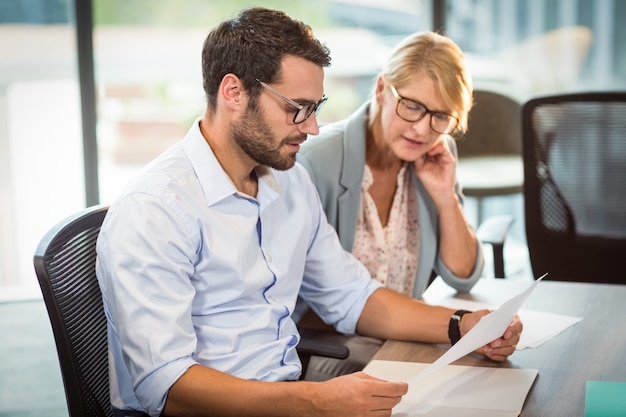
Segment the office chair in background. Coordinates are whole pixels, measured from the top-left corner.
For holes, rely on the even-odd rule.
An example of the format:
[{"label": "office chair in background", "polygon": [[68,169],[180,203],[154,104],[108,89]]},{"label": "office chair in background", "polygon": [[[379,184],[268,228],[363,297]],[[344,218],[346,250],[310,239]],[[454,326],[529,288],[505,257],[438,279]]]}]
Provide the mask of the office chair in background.
[{"label": "office chair in background", "polygon": [[536,97],[523,104],[522,120],[523,128],[524,189],[526,233],[532,269],[535,276],[548,272],[547,279],[571,281],[612,283],[626,283],[626,92],[584,92]]},{"label": "office chair in background", "polygon": [[[97,237],[109,206],[98,205],[88,208],[72,215],[54,226],[42,239],[34,254],[34,266],[50,320],[59,359],[70,417],[113,417],[110,403],[108,369],[107,326],[101,295],[95,271]],[[345,346],[302,339],[297,349],[303,365],[303,378],[310,358],[314,355],[345,359],[350,352]]]},{"label": "office chair in background", "polygon": [[521,153],[521,104],[509,96],[493,91],[476,89],[474,93],[474,105],[469,115],[468,130],[464,137],[456,141],[458,153],[457,175],[465,196],[477,199],[477,238],[492,247],[494,266],[494,277],[505,278],[503,250],[505,240],[514,218],[511,214],[484,217],[485,200],[490,197],[512,195],[522,193],[523,175],[523,167]]},{"label": "office chair in background", "polygon": [[521,133],[521,104],[516,100],[498,92],[483,90],[474,90],[474,105],[469,115],[468,129],[464,137],[456,141],[458,152],[458,167],[457,174],[465,195],[478,199],[478,225],[483,221],[483,204],[485,199],[490,197],[517,194],[522,192],[523,176]]}]

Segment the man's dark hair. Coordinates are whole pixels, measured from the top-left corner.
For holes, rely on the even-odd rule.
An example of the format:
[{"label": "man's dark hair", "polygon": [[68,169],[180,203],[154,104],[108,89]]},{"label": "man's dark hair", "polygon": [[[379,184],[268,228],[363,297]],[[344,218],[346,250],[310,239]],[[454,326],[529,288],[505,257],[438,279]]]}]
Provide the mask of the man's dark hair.
[{"label": "man's dark hair", "polygon": [[222,23],[209,33],[203,45],[202,58],[203,85],[208,106],[213,111],[216,105],[216,94],[223,77],[229,73],[237,75],[241,80],[250,97],[251,102],[255,102],[262,88],[256,79],[269,83],[277,82],[281,76],[279,72],[282,59],[287,55],[291,55],[303,58],[322,67],[329,67],[331,59],[329,49],[313,36],[311,27],[281,11],[258,7],[244,10],[235,18]]}]

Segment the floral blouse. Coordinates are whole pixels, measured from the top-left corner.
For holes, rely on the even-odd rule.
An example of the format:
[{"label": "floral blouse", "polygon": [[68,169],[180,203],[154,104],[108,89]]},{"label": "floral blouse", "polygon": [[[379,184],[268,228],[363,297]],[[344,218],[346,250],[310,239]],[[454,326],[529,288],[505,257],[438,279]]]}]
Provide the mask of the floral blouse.
[{"label": "floral blouse", "polygon": [[386,287],[401,293],[412,296],[414,283],[418,262],[420,240],[419,235],[420,230],[418,214],[417,193],[413,191],[412,176],[407,163],[404,163],[398,174],[396,191],[394,197],[387,226],[382,227],[375,204],[368,191],[373,182],[371,170],[366,164],[361,189],[361,199],[357,222],[356,233],[352,253],[366,266],[373,278],[383,283]]}]

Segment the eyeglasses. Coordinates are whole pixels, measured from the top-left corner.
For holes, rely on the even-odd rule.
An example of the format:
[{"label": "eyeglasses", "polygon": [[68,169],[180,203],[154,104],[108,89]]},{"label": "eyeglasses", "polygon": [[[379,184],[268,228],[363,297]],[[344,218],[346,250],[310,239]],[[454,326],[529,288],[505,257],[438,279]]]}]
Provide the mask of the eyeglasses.
[{"label": "eyeglasses", "polygon": [[323,107],[326,102],[328,98],[325,94],[317,103],[300,104],[288,98],[264,82],[256,79],[265,89],[277,96],[292,106],[296,109],[293,120],[293,124],[299,124],[305,122],[313,113],[317,116]]},{"label": "eyeglasses", "polygon": [[416,122],[422,119],[428,114],[430,115],[430,126],[433,131],[440,134],[449,134],[455,130],[459,122],[458,118],[452,115],[447,113],[429,110],[426,106],[419,102],[414,100],[405,98],[401,96],[393,85],[389,85],[392,93],[397,100],[396,112],[399,117],[408,122]]}]

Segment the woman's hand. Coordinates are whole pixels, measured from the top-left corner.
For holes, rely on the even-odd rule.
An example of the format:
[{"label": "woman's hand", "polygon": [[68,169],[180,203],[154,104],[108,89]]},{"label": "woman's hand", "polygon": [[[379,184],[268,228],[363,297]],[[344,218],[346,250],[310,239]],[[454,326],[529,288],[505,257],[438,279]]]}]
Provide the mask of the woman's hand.
[{"label": "woman's hand", "polygon": [[456,161],[450,149],[445,135],[441,135],[433,147],[421,158],[415,161],[414,165],[416,174],[420,179],[438,207],[451,199],[455,199],[455,192],[454,187],[456,183],[455,165]]}]

